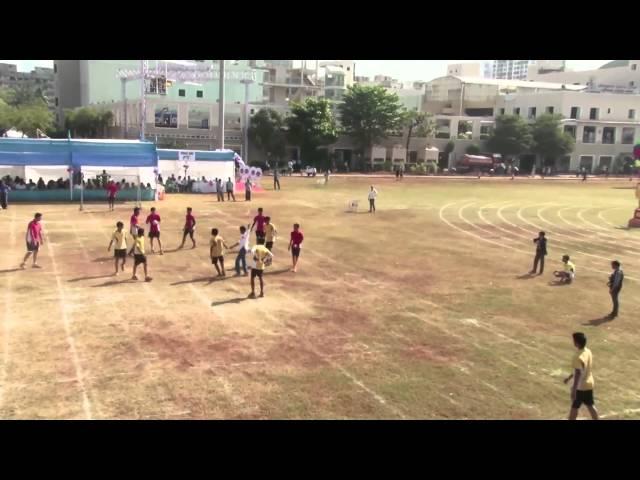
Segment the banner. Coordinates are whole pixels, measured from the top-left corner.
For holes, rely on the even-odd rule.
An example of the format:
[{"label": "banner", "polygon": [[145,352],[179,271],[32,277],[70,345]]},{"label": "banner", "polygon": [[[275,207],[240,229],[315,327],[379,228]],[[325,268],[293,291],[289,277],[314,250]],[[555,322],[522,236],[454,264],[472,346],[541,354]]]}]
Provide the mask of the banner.
[{"label": "banner", "polygon": [[179,151],[178,154],[179,161],[187,163],[189,162],[193,162],[196,160],[195,151]]}]

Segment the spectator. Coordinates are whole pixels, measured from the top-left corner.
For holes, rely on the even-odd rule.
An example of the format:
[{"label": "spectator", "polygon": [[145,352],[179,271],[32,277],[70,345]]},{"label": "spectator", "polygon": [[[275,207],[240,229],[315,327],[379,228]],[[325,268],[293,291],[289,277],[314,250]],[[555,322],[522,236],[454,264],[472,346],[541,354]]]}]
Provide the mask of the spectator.
[{"label": "spectator", "polygon": [[46,188],[46,186],[44,180],[40,177],[37,183],[37,189],[40,190],[45,190]]},{"label": "spectator", "polygon": [[3,209],[7,209],[8,203],[8,199],[10,188],[3,180],[0,180],[0,207]]},{"label": "spectator", "polygon": [[32,179],[29,179],[29,182],[27,186],[28,188],[28,190],[33,190],[37,189],[37,185],[34,183]]},{"label": "spectator", "polygon": [[56,185],[58,189],[60,189],[64,188],[64,182],[61,176],[56,182]]},{"label": "spectator", "polygon": [[26,184],[25,184],[24,180],[21,180],[20,183],[19,183],[15,186],[15,190],[26,190],[27,188]]},{"label": "spectator", "polygon": [[163,178],[160,173],[159,175],[158,173],[157,182],[158,184],[163,185],[164,185]]},{"label": "spectator", "polygon": [[55,181],[51,180],[48,181],[50,182],[47,182],[46,188],[50,190],[52,189],[56,189],[57,187],[57,185]]}]

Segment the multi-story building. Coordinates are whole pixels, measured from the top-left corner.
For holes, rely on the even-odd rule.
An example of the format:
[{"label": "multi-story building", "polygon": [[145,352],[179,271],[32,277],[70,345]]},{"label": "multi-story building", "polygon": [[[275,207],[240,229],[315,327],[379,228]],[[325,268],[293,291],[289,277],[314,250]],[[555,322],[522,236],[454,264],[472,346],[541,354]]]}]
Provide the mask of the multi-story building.
[{"label": "multi-story building", "polygon": [[340,102],[348,87],[352,86],[355,82],[355,63],[351,60],[335,60],[328,62],[321,62],[320,67],[324,69],[323,96],[328,100],[334,102]]},{"label": "multi-story building", "polygon": [[36,67],[30,72],[19,72],[16,65],[0,63],[0,88],[11,88],[28,87],[41,92],[51,110],[55,109],[54,69],[41,67]]},{"label": "multi-story building", "polygon": [[625,93],[640,93],[640,60],[617,60],[608,63],[597,69],[580,71],[541,71],[535,68],[529,71],[528,79],[538,81],[546,81],[563,83],[568,84],[583,84],[588,86],[590,90],[597,91],[607,91]]},{"label": "multi-story building", "polygon": [[481,67],[481,63],[462,63],[458,64],[451,64],[447,65],[447,71],[446,75],[459,76],[476,77],[480,77]]},{"label": "multi-story building", "polygon": [[491,78],[498,79],[519,80],[523,80],[527,78],[528,66],[534,63],[536,60],[494,60],[492,64],[492,69]]},{"label": "multi-story building", "polygon": [[300,67],[294,68],[294,60],[257,60],[252,64],[257,68],[263,70],[262,84],[263,88],[263,97],[259,105],[266,105],[282,112],[287,112],[289,103],[295,101],[302,101],[310,97],[323,96],[323,80],[320,76],[319,69],[319,62],[315,61],[314,65],[308,65],[306,61],[302,59]]},{"label": "multi-story building", "polygon": [[[558,171],[575,171],[584,167],[590,172],[601,170],[605,166],[612,168],[616,159],[631,159],[635,139],[640,137],[640,95],[561,90],[532,93],[521,93],[498,97],[496,104],[497,114],[508,114],[519,115],[532,122],[539,116],[545,113],[559,114],[563,116],[562,125],[563,130],[575,139],[575,147],[572,154],[556,160],[555,166]],[[535,156],[521,156],[521,166],[526,170],[530,169]],[[536,159],[541,163],[543,159]]]}]

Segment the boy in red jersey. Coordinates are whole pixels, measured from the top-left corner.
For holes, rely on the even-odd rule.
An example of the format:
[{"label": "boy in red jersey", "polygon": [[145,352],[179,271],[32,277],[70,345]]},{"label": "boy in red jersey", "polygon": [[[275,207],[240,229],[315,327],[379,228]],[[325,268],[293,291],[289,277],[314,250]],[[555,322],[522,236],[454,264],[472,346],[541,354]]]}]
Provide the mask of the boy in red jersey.
[{"label": "boy in red jersey", "polygon": [[293,225],[293,230],[290,236],[290,241],[288,249],[292,254],[292,259],[293,263],[292,272],[297,272],[297,265],[299,258],[302,243],[304,239],[303,233],[300,229],[300,225],[297,223]]},{"label": "boy in red jersey", "polygon": [[106,188],[108,193],[108,203],[110,211],[114,211],[114,207],[116,194],[119,189],[117,183],[113,181],[109,181],[109,182]]},{"label": "boy in red jersey", "polygon": [[192,214],[192,207],[187,207],[186,219],[185,220],[184,232],[182,242],[179,249],[182,249],[186,240],[187,235],[189,235],[193,245],[192,248],[196,248],[196,242],[194,237],[194,233],[196,222],[195,218]]},{"label": "boy in red jersey", "polygon": [[135,239],[136,238],[138,234],[139,222],[140,208],[139,207],[135,207],[133,211],[133,215],[130,218],[130,232],[131,236]]},{"label": "boy in red jersey", "polygon": [[160,224],[161,220],[160,216],[156,212],[155,206],[150,209],[150,213],[147,217],[145,223],[150,225],[149,234],[151,252],[155,254],[154,245],[154,238],[157,239],[160,250],[159,254],[163,255],[162,245],[160,238]]},{"label": "boy in red jersey", "polygon": [[42,227],[40,223],[42,217],[42,213],[36,213],[33,220],[30,221],[27,228],[26,237],[27,252],[25,255],[20,267],[24,269],[28,259],[33,253],[33,261],[32,268],[41,268],[37,263],[37,258],[40,245],[44,244],[44,240],[42,234]]},{"label": "boy in red jersey", "polygon": [[258,215],[254,217],[253,223],[249,231],[253,231],[254,225],[256,228],[256,240],[261,239],[259,238],[265,239],[265,227],[266,218],[263,214],[263,208],[258,208]]}]

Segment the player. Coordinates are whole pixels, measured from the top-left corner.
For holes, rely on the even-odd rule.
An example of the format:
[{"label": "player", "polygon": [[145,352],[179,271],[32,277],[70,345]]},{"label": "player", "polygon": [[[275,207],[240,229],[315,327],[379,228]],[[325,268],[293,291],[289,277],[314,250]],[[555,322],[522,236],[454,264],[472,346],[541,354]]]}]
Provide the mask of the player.
[{"label": "player", "polygon": [[375,186],[371,185],[370,190],[368,194],[369,206],[370,206],[369,213],[375,213],[376,209],[375,205],[375,201],[377,197],[378,192],[377,191],[374,187]]},{"label": "player", "polygon": [[119,189],[119,187],[117,183],[113,181],[109,181],[107,187],[106,187],[108,194],[108,200],[109,210],[114,212],[115,206],[114,207],[115,202],[115,198],[117,193]]},{"label": "player", "polygon": [[328,168],[324,173],[324,185],[328,185],[331,172]]},{"label": "player", "polygon": [[540,231],[537,238],[533,239],[533,242],[536,243],[536,252],[534,260],[533,269],[530,273],[531,276],[536,273],[539,262],[540,264],[540,270],[539,275],[542,275],[544,270],[544,258],[547,254],[547,244],[546,235],[544,231]]},{"label": "player", "polygon": [[608,282],[609,292],[612,299],[613,306],[613,310],[608,316],[608,318],[613,319],[618,316],[619,304],[619,296],[624,280],[624,274],[621,268],[620,262],[616,260],[611,262],[611,268],[613,269],[613,273],[611,274]]},{"label": "player", "polygon": [[292,260],[293,264],[291,272],[297,273],[297,266],[300,254],[301,249],[301,245],[304,239],[304,235],[300,229],[300,225],[297,223],[293,225],[293,230],[290,235],[290,242],[287,250],[292,252]]},{"label": "player", "polygon": [[240,226],[240,240],[229,248],[240,247],[238,254],[235,261],[235,266],[236,276],[240,276],[240,268],[242,264],[242,267],[244,276],[248,275],[247,274],[247,268],[245,255],[249,249],[249,238],[250,234],[248,230],[249,225],[245,226]]},{"label": "player", "polygon": [[586,346],[587,340],[584,333],[578,332],[572,334],[574,345],[578,350],[573,359],[572,364],[574,370],[573,374],[564,379],[564,384],[567,384],[573,377],[574,381],[571,392],[572,405],[569,416],[569,420],[576,420],[579,409],[584,402],[593,420],[599,420],[598,412],[595,407],[593,394],[594,384],[594,380],[592,372],[592,352]]},{"label": "player", "polygon": [[127,252],[126,232],[124,230],[124,222],[118,221],[116,225],[116,230],[113,232],[111,240],[108,247],[108,252],[110,252],[112,246],[115,242],[114,257],[115,276],[119,275],[118,261],[121,260],[120,270],[124,272],[124,268],[126,260]]},{"label": "player", "polygon": [[278,170],[278,166],[276,165],[275,169],[273,174],[274,190],[280,190],[280,175]]},{"label": "player", "polygon": [[265,222],[266,218],[263,214],[263,209],[261,206],[258,210],[258,215],[255,216],[253,222],[249,231],[253,231],[254,225],[256,228],[256,240],[261,239],[259,238],[265,239]]},{"label": "player", "polygon": [[570,284],[575,278],[575,267],[574,263],[570,261],[569,255],[565,255],[562,257],[562,261],[564,264],[564,271],[554,271],[554,276],[560,279],[560,282]]},{"label": "player", "polygon": [[196,241],[194,237],[194,233],[196,226],[196,220],[192,213],[192,208],[187,206],[185,223],[183,231],[183,237],[181,245],[180,244],[179,249],[182,249],[186,240],[188,234],[193,244],[192,248],[195,249],[196,247]]},{"label": "player", "polygon": [[255,265],[251,270],[251,292],[248,297],[251,298],[256,298],[255,291],[255,277],[259,277],[260,287],[260,297],[264,297],[264,287],[263,276],[264,268],[270,264],[273,257],[272,253],[264,246],[265,238],[259,238],[256,246],[253,247],[251,251]]},{"label": "player", "polygon": [[23,270],[28,259],[33,253],[33,261],[32,268],[41,268],[37,263],[37,258],[40,245],[44,245],[44,239],[42,233],[42,227],[40,223],[42,217],[42,213],[36,213],[33,220],[30,221],[27,228],[26,237],[26,243],[27,251],[20,266]]},{"label": "player", "polygon": [[130,232],[131,236],[135,239],[137,236],[137,234],[139,226],[139,222],[140,208],[136,206],[133,210],[133,214],[130,219]]},{"label": "player", "polygon": [[274,224],[271,223],[271,219],[268,215],[265,219],[265,245],[268,250],[272,251],[275,240],[277,234],[277,230]]},{"label": "player", "polygon": [[145,280],[146,282],[150,282],[152,279],[148,275],[147,263],[147,259],[145,254],[144,235],[144,228],[139,228],[136,236],[134,240],[134,244],[129,253],[129,255],[134,255],[134,262],[132,280],[138,280],[136,273],[138,265],[142,264],[144,268]]},{"label": "player", "polygon": [[150,244],[152,253],[155,253],[154,246],[154,238],[157,239],[160,250],[158,254],[163,255],[163,251],[160,236],[160,224],[161,220],[160,216],[156,213],[156,209],[157,208],[153,207],[150,209],[150,213],[147,217],[145,223],[150,225],[149,234]]},{"label": "player", "polygon": [[248,177],[245,183],[245,201],[251,201],[251,197],[252,187],[251,181]]},{"label": "player", "polygon": [[228,179],[226,183],[226,187],[227,199],[229,202],[232,198],[234,202],[236,201],[234,191],[234,185],[229,176]]},{"label": "player", "polygon": [[[215,267],[218,273],[218,277],[225,277],[226,275],[224,264],[224,249],[229,248],[224,241],[224,239],[220,236],[217,228],[213,228],[211,231],[210,250],[210,254],[212,263]],[[220,264],[220,267],[217,265]]]}]

